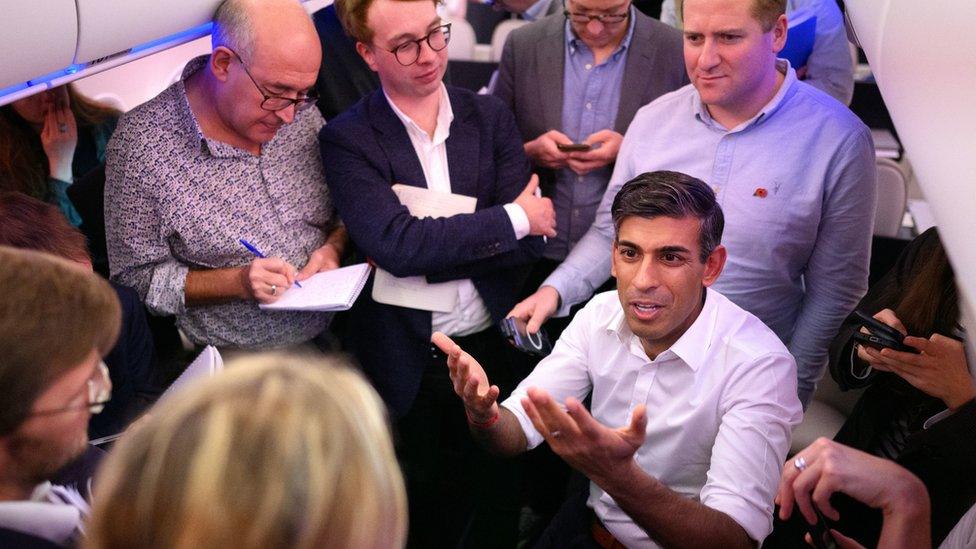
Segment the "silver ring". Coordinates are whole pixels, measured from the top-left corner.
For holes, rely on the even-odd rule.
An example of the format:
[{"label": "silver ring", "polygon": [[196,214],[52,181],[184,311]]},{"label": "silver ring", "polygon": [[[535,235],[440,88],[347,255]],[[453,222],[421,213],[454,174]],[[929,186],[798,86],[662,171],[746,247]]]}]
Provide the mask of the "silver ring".
[{"label": "silver ring", "polygon": [[67,129],[67,125],[64,123],[59,123],[58,128],[59,132],[62,133],[66,133]]},{"label": "silver ring", "polygon": [[557,430],[550,432],[550,436],[553,438],[559,438],[561,435],[561,431]]},{"label": "silver ring", "polygon": [[271,294],[272,296],[276,296],[277,294],[277,286],[274,284],[272,284],[271,287]]},{"label": "silver ring", "polygon": [[806,469],[808,465],[805,460],[803,456],[798,456],[794,461],[794,465],[796,469],[802,472]]}]

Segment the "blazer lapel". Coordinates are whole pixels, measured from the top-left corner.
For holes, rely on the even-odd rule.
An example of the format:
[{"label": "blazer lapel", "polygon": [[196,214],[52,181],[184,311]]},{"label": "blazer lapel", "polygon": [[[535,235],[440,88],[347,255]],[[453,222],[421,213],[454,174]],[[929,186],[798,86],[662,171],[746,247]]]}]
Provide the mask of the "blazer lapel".
[{"label": "blazer lapel", "polygon": [[650,26],[637,10],[634,10],[636,21],[633,35],[630,42],[622,82],[618,110],[614,125],[614,130],[622,134],[638,109],[644,105],[644,93],[649,88],[651,80],[655,77],[654,71],[646,70],[652,64],[652,55],[657,45],[650,35],[651,31]]},{"label": "blazer lapel", "polygon": [[452,193],[475,197],[479,197],[478,186],[480,171],[479,167],[480,149],[480,134],[474,115],[474,108],[469,97],[465,97],[449,87],[448,92],[454,115],[446,145],[448,165]]},{"label": "blazer lapel", "polygon": [[427,184],[422,167],[404,125],[391,108],[382,90],[377,90],[371,97],[369,105],[369,115],[371,126],[380,134],[378,140],[389,161],[392,179],[391,184],[400,183],[417,187],[426,188]]},{"label": "blazer lapel", "polygon": [[562,127],[563,94],[565,53],[564,18],[551,17],[546,19],[546,23],[549,27],[546,34],[547,38],[539,42],[536,51],[536,62],[538,66],[539,84],[538,88],[540,95],[538,99],[542,105],[546,129],[557,129]]}]

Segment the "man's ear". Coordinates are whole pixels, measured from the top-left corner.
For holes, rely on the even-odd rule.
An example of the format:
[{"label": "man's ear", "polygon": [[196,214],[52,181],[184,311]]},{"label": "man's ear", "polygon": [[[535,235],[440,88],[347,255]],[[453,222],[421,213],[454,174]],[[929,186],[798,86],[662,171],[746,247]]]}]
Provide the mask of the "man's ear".
[{"label": "man's ear", "polygon": [[786,14],[781,14],[771,29],[772,35],[772,49],[773,53],[778,53],[785,47],[788,31],[788,22]]},{"label": "man's ear", "polygon": [[219,46],[212,51],[209,64],[211,72],[218,81],[224,82],[228,79],[229,65],[235,60],[236,56],[230,49],[223,46]]},{"label": "man's ear", "polygon": [[372,71],[377,72],[374,53],[370,47],[362,42],[358,41],[356,43],[356,50]]},{"label": "man's ear", "polygon": [[718,278],[724,268],[727,258],[727,251],[725,247],[719,244],[706,259],[702,282],[703,286],[707,287],[712,285]]}]

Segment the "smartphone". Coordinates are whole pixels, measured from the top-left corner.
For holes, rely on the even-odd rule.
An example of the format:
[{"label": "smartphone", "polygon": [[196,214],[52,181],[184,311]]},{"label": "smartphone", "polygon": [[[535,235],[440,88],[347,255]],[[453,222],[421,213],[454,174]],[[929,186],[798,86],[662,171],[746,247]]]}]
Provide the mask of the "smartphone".
[{"label": "smartphone", "polygon": [[581,143],[572,143],[568,144],[560,143],[556,143],[557,149],[563,152],[583,152],[588,151],[592,149],[592,145]]},{"label": "smartphone", "polygon": [[529,354],[542,357],[549,355],[552,351],[552,347],[548,337],[544,330],[540,329],[537,333],[528,333],[525,321],[514,317],[504,318],[500,323],[500,328],[502,332],[513,346],[522,351]]},{"label": "smartphone", "polygon": [[883,323],[864,312],[860,310],[855,310],[855,315],[861,323],[870,333],[855,332],[854,339],[860,343],[880,351],[882,348],[890,348],[897,351],[917,353],[917,350],[904,344],[903,341],[905,336],[896,329]]}]

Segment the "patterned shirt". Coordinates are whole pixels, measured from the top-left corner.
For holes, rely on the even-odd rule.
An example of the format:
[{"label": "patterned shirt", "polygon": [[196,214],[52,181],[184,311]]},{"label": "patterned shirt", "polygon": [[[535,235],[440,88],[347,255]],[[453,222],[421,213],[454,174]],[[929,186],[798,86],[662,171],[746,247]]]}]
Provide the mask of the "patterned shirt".
[{"label": "patterned shirt", "polygon": [[189,61],[180,80],[153,99],[123,116],[108,147],[105,196],[106,232],[112,279],[137,289],[149,309],[156,314],[176,314],[178,326],[194,343],[247,348],[266,348],[291,345],[310,340],[326,328],[332,315],[325,313],[261,311],[253,300],[187,307],[185,300],[185,281],[190,269],[213,269],[242,266],[255,259],[238,241],[245,238],[270,257],[276,255],[301,270],[314,250],[323,245],[335,219],[319,154],[317,135],[324,122],[316,108],[298,112],[293,123],[283,126],[271,141],[263,145],[260,156],[205,137],[189,106],[183,82],[207,63],[208,55]]}]

